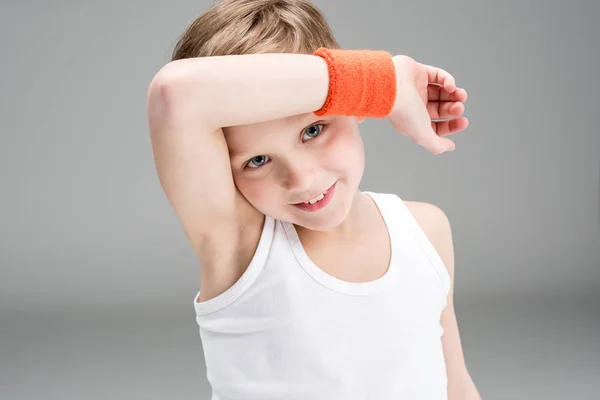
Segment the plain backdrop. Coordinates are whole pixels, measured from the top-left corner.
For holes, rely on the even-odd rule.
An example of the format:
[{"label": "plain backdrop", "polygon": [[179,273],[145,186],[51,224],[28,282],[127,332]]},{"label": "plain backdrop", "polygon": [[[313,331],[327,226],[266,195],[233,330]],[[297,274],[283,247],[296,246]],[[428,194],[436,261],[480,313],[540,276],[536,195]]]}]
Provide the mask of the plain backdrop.
[{"label": "plain backdrop", "polygon": [[[210,5],[210,1],[1,1],[0,6],[0,365],[0,397],[4,399],[169,399],[210,398],[192,301],[199,287],[199,265],[157,180],[147,125],[146,92],[153,75],[167,62],[179,34]],[[455,302],[467,365],[484,399],[594,399],[600,389],[600,140],[596,121],[600,108],[599,1],[438,1],[322,1],[317,1],[343,48],[383,49],[449,70],[469,93],[465,113],[471,122],[467,130],[452,136],[457,150],[437,157],[397,133],[386,120],[368,120],[361,126],[368,160],[361,189],[398,194],[403,199],[431,202],[444,210],[451,221],[455,251]]]}]

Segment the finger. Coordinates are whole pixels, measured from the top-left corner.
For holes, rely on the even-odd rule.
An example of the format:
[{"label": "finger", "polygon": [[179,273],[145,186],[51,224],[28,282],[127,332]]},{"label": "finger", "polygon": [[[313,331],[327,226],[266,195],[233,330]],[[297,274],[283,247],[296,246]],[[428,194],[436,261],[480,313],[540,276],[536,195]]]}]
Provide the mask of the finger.
[{"label": "finger", "polygon": [[469,123],[468,119],[465,117],[461,117],[446,121],[432,122],[431,124],[432,128],[438,136],[445,136],[453,134],[462,131],[468,127]]},{"label": "finger", "polygon": [[451,74],[444,70],[440,68],[427,65],[424,65],[427,70],[429,79],[429,83],[435,83],[441,85],[449,92],[454,92],[456,89],[456,85],[455,78]]},{"label": "finger", "polygon": [[409,126],[407,133],[410,138],[418,144],[425,148],[432,153],[437,155],[454,149],[455,147],[454,143],[450,140],[439,136],[433,128],[427,109],[421,101],[412,101],[409,110],[405,110],[410,119],[406,121]]},{"label": "finger", "polygon": [[427,103],[427,109],[431,120],[438,119],[446,118],[457,117],[463,114],[465,110],[463,103],[459,102],[431,102],[433,101]]},{"label": "finger", "polygon": [[428,87],[428,99],[431,101],[458,101],[465,102],[467,98],[467,94],[466,90],[462,88],[458,88],[451,93],[445,90],[442,86],[435,84],[430,84]]}]

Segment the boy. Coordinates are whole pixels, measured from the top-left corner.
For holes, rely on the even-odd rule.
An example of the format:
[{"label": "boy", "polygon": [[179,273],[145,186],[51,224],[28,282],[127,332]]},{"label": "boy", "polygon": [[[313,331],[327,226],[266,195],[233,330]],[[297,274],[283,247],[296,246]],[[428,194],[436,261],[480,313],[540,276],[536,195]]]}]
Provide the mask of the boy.
[{"label": "boy", "polygon": [[193,299],[214,399],[480,399],[465,365],[452,303],[454,267],[450,226],[444,213],[432,204],[404,201],[392,194],[361,192],[358,188],[364,170],[364,151],[358,125],[365,117],[388,117],[395,129],[436,154],[453,149],[453,143],[444,136],[463,130],[468,122],[462,115],[467,92],[457,88],[451,75],[437,68],[425,66],[405,56],[392,56],[382,51],[341,51],[322,15],[310,2],[285,0],[227,0],[212,6],[187,29],[174,51],[173,61],[159,71],[148,90],[148,116],[156,166],[161,183],[201,264],[200,291]]}]

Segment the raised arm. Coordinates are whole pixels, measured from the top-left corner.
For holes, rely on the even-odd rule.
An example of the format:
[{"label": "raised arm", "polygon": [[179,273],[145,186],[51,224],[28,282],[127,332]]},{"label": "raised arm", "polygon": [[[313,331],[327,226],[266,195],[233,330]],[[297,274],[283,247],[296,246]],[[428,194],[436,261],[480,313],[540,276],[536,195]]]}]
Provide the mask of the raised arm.
[{"label": "raised arm", "polygon": [[173,61],[159,71],[150,84],[147,100],[149,127],[158,176],[163,189],[182,224],[186,235],[203,265],[218,263],[226,264],[233,261],[221,258],[224,253],[234,256],[233,251],[237,245],[239,227],[249,206],[234,186],[226,143],[223,134],[222,127],[260,122],[314,111],[319,109],[326,99],[328,91],[328,70],[325,61],[318,56],[291,54],[256,54],[249,55],[195,58]]},{"label": "raised arm", "polygon": [[[206,253],[202,249],[208,246],[219,246],[225,238],[233,238],[226,243],[235,242],[238,223],[243,220],[247,204],[235,188],[231,172],[227,148],[221,128],[278,119],[319,110],[326,101],[329,89],[329,72],[327,62],[319,55],[289,54],[257,54],[183,59],[169,63],[156,74],[148,89],[148,118],[156,166],[161,185],[182,223],[187,236],[197,253]],[[405,56],[394,56],[393,60],[398,94],[390,118],[394,127],[431,151],[439,153],[453,142],[443,137],[466,128],[466,119],[462,117],[449,121],[435,123],[437,134],[432,129],[431,119],[460,116],[464,110],[461,103],[466,99],[466,92],[457,90],[453,77],[443,70],[422,65]],[[439,85],[435,91],[430,88],[430,84]]]},{"label": "raised arm", "polygon": [[159,88],[163,99],[180,113],[187,113],[201,119],[208,129],[261,122],[311,112],[319,109],[325,101],[328,91],[328,71],[326,63],[321,57],[301,54],[253,54],[247,55],[223,56],[177,60],[166,65],[155,77],[153,85]]}]

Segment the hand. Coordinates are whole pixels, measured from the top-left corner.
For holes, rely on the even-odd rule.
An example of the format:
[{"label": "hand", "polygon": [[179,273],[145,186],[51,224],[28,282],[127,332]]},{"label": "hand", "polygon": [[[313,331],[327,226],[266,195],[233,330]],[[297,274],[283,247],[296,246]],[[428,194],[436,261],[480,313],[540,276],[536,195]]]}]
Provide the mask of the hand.
[{"label": "hand", "polygon": [[[396,70],[397,96],[392,110],[388,117],[395,130],[408,137],[434,154],[441,154],[445,152],[454,150],[455,144],[449,139],[444,137],[464,130],[468,125],[468,119],[462,116],[465,109],[463,104],[467,97],[467,92],[461,88],[457,88],[454,77],[442,69],[418,63],[410,57],[400,55],[392,57]],[[452,118],[446,121],[435,120]]]}]

